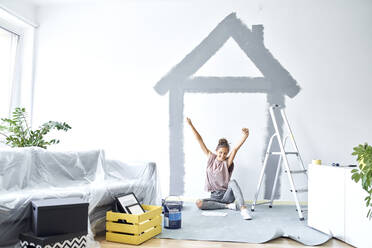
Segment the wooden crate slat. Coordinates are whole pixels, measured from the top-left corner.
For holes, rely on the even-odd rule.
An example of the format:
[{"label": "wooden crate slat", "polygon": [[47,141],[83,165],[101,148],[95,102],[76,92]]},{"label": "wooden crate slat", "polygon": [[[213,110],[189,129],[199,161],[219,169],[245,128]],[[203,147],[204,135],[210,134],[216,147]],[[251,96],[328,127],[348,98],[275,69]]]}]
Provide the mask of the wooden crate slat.
[{"label": "wooden crate slat", "polygon": [[108,213],[107,211],[106,219],[107,221],[111,221],[126,220],[127,222],[134,223],[139,223],[139,215],[135,215],[129,214],[120,213],[109,211]]},{"label": "wooden crate slat", "polygon": [[142,243],[157,235],[162,232],[162,227],[160,226],[156,226],[156,227],[143,234],[139,235],[128,235],[119,233],[111,232],[106,232],[106,240],[109,241],[117,242],[121,243],[132,244],[137,245]]},{"label": "wooden crate slat", "polygon": [[[139,222],[142,222],[148,219],[154,218],[155,216],[160,215],[162,210],[161,211],[161,207],[155,206],[149,206],[153,208],[149,208],[148,212],[145,213],[137,216],[139,216]],[[147,205],[142,205],[146,207],[143,209],[147,210]]]},{"label": "wooden crate slat", "polygon": [[107,222],[106,223],[106,230],[109,231],[119,232],[126,233],[137,234],[142,233],[139,230],[139,225],[130,225],[121,223]]},{"label": "wooden crate slat", "polygon": [[161,225],[161,220],[162,220],[161,216],[158,216],[149,221],[141,224],[139,226],[139,232],[137,233],[141,233],[147,230],[152,227],[154,227],[158,225]]},{"label": "wooden crate slat", "polygon": [[106,232],[106,240],[109,241],[117,242],[122,243],[137,245],[141,243],[141,239],[137,236],[124,235],[124,234],[110,232]]}]

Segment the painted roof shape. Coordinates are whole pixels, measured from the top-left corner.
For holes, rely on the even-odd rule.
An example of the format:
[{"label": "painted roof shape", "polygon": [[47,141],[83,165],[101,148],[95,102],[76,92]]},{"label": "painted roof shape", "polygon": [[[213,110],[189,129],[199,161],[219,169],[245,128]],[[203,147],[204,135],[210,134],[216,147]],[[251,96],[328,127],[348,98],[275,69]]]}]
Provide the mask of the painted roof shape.
[{"label": "painted roof shape", "polygon": [[292,98],[296,95],[301,89],[294,78],[281,65],[264,45],[263,40],[263,25],[253,25],[251,30],[238,18],[236,17],[236,13],[231,13],[221,21],[203,41],[196,47],[179,63],[168,72],[154,87],[158,94],[163,95],[173,88],[182,87],[183,82],[187,80],[213,56],[225,43],[231,36],[243,51],[252,61],[264,76],[265,81],[270,82],[271,92],[275,93],[284,94]]}]

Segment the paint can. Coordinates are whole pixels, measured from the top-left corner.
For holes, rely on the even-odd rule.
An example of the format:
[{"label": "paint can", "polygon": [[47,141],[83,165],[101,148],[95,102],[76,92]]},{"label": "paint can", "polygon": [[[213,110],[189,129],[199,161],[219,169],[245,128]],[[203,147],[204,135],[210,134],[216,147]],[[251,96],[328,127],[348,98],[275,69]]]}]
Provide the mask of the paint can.
[{"label": "paint can", "polygon": [[177,229],[181,228],[181,210],[179,205],[175,204],[164,204],[164,228],[171,229]]}]

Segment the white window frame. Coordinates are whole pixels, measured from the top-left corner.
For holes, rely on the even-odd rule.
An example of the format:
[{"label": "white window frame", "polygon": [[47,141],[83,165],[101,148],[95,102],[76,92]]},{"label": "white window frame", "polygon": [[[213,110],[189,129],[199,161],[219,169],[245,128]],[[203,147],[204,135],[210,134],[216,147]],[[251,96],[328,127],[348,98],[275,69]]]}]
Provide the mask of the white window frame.
[{"label": "white window frame", "polygon": [[9,109],[9,118],[15,107],[26,107],[31,122],[32,118],[33,104],[34,78],[34,67],[35,59],[34,55],[35,39],[35,29],[37,26],[33,25],[3,8],[0,6],[1,15],[0,16],[0,27],[18,36],[18,40],[16,50],[16,57],[14,63],[14,68],[11,85]]},{"label": "white window frame", "polygon": [[0,27],[18,36],[18,38],[16,50],[16,55],[13,68],[14,68],[12,77],[11,88],[11,93],[9,107],[9,115],[14,107],[16,106],[20,106],[20,83],[22,79],[20,72],[22,71],[22,60],[21,62],[23,50],[24,34],[23,30],[9,23],[2,19],[0,19]]}]

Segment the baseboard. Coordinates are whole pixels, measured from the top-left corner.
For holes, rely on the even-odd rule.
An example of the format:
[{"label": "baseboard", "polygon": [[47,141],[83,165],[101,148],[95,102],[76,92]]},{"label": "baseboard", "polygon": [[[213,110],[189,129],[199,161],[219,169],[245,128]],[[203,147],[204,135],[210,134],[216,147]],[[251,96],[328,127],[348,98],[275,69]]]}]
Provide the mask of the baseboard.
[{"label": "baseboard", "polygon": [[[182,196],[170,196],[166,198],[168,199],[166,200],[178,200],[186,202],[193,202],[191,203],[197,202],[195,201],[199,199],[197,198],[188,197]],[[274,200],[273,205],[296,205],[294,201],[290,201]],[[244,202],[249,205],[253,204],[253,200],[248,200]],[[300,205],[308,205],[308,202],[300,202]],[[257,204],[264,202],[269,201],[267,200],[261,200],[256,202],[259,203]]]},{"label": "baseboard", "polygon": [[[274,200],[273,203],[273,205],[295,205],[297,204],[293,201],[288,201]],[[252,200],[248,200],[246,201],[245,202],[245,203],[250,205],[254,203],[253,202]],[[308,202],[299,202],[301,206],[302,205],[308,205]],[[256,202],[258,203],[258,204],[263,202],[267,202],[269,200],[261,200]]]}]

